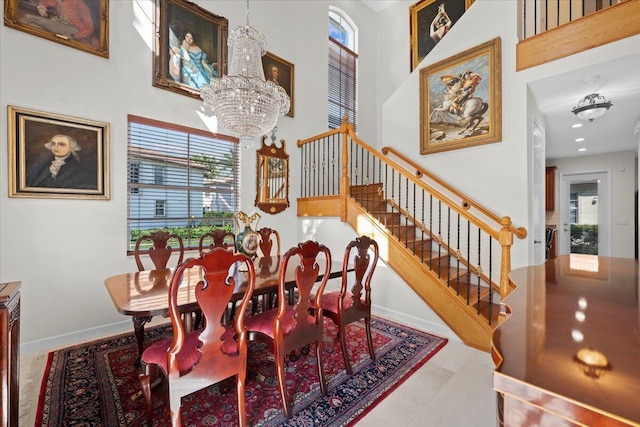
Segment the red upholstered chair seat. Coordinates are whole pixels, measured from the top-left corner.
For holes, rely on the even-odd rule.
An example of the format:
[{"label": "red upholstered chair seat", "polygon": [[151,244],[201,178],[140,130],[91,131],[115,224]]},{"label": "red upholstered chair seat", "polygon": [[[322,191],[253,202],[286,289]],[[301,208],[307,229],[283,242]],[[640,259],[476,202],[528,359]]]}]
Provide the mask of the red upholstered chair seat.
[{"label": "red upholstered chair seat", "polygon": [[[322,297],[322,306],[323,310],[327,310],[334,313],[338,313],[338,303],[340,296],[340,291],[335,291],[333,292],[325,293]],[[343,299],[343,308],[346,309],[350,308],[353,304],[352,296],[351,292],[346,292],[346,293]]]},{"label": "red upholstered chair seat", "polygon": [[[192,368],[200,358],[201,354],[199,350],[203,344],[198,337],[202,330],[196,330],[186,334],[185,338],[185,342],[181,352],[177,356],[179,371],[182,375]],[[144,352],[142,357],[142,361],[147,364],[155,364],[166,373],[167,371],[167,352],[172,343],[173,337],[168,337],[157,342],[148,347]],[[238,352],[238,347],[237,342],[233,339],[234,329],[229,325],[222,337],[224,342],[221,349],[224,354],[234,354]]]},{"label": "red upholstered chair seat", "polygon": [[[273,339],[274,337],[274,320],[277,314],[278,309],[274,309],[245,318],[245,326],[248,330],[261,333]],[[296,322],[294,318],[295,312],[292,307],[286,310],[284,320],[282,326],[283,332],[285,335],[295,328]],[[312,325],[316,319],[312,316],[307,316],[307,322]]]}]

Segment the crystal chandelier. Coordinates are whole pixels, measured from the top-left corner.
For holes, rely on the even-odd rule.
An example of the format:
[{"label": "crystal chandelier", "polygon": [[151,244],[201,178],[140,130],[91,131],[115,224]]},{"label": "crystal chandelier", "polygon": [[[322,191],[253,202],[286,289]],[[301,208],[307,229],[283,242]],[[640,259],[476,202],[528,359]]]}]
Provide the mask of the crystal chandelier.
[{"label": "crystal chandelier", "polygon": [[287,113],[290,108],[290,99],[283,88],[265,79],[261,58],[266,52],[266,42],[263,34],[249,26],[249,1],[247,0],[247,26],[241,26],[230,32],[227,43],[231,49],[231,60],[228,74],[218,78],[212,78],[210,83],[202,86],[201,96],[207,106],[211,108],[220,126],[228,133],[239,138],[241,144],[248,148],[255,146],[255,139],[269,133],[276,125],[278,117]]}]

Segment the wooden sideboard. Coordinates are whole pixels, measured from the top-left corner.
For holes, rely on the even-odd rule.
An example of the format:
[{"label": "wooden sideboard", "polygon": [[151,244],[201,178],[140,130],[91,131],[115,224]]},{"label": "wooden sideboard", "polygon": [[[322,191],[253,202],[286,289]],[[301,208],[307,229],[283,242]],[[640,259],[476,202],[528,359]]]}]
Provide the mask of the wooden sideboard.
[{"label": "wooden sideboard", "polygon": [[[510,278],[516,289],[504,301],[508,317],[493,333],[491,354],[496,365],[494,372],[494,388],[498,393],[498,413],[499,425],[511,427],[526,426],[640,426],[640,322],[639,269],[637,260],[572,254],[560,256],[541,265],[517,269],[511,272]],[[583,349],[596,350],[606,356],[608,363],[599,367],[579,362]]]},{"label": "wooden sideboard", "polygon": [[19,340],[20,318],[20,282],[0,283],[0,381],[2,405],[0,409],[0,427],[11,427],[18,426],[19,392]]}]

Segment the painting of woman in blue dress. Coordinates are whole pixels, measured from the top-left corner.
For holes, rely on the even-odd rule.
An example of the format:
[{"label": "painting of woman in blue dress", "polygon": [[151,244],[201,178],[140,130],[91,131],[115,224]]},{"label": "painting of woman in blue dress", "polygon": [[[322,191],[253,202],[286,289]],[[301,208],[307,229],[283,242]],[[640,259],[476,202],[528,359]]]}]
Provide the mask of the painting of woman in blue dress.
[{"label": "painting of woman in blue dress", "polygon": [[171,44],[169,66],[169,73],[174,80],[180,83],[187,85],[196,89],[200,89],[205,83],[209,83],[212,77],[218,77],[217,69],[209,62],[207,54],[196,44],[193,33],[189,31],[185,32],[182,42],[178,44],[174,33],[170,30],[170,34],[176,42]]}]

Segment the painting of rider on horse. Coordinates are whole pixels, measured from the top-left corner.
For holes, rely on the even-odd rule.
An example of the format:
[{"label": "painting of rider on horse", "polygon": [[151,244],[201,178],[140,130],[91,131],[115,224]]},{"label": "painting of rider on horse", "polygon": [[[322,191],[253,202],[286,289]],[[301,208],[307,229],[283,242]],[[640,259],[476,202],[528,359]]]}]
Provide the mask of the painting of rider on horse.
[{"label": "painting of rider on horse", "polygon": [[[421,70],[420,84],[421,88],[421,116],[423,149],[428,152],[442,151],[460,147],[458,142],[465,146],[488,142],[496,142],[500,126],[499,119],[501,115],[500,108],[501,101],[499,85],[500,69],[500,58],[495,55],[495,45],[499,46],[499,39],[493,39],[487,49],[484,43],[482,52],[474,48]],[[457,144],[451,148],[451,143]]]}]

